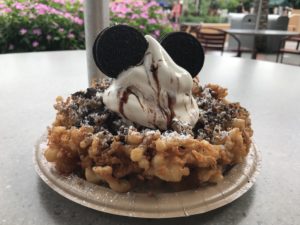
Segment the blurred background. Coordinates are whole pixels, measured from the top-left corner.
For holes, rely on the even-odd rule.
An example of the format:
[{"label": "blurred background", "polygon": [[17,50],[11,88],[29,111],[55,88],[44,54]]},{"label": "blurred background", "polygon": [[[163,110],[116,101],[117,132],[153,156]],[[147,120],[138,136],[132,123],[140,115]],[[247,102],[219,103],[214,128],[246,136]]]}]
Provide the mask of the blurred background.
[{"label": "blurred background", "polygon": [[[41,51],[83,49],[85,48],[84,33],[83,10],[84,0],[0,0],[0,53]],[[256,14],[259,0],[252,1],[248,0],[159,0],[111,0],[109,4],[111,24],[125,23],[135,27],[145,34],[150,34],[158,38],[165,33],[175,30],[179,30],[182,24],[190,23],[206,25],[228,30],[230,26],[230,15],[236,13],[245,15],[250,14]],[[262,0],[262,14],[268,15],[268,14],[285,16],[289,19],[285,30],[300,31],[300,0]],[[261,25],[266,22],[262,21]]]}]

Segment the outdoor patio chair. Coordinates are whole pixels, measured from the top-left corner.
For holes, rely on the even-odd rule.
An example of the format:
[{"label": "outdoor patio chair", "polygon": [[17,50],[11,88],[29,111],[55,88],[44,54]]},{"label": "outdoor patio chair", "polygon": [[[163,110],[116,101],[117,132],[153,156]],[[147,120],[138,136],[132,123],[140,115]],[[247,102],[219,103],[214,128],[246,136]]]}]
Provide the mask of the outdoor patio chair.
[{"label": "outdoor patio chair", "polygon": [[181,24],[180,27],[180,31],[183,32],[187,32],[188,33],[190,29],[190,26],[185,24]]},{"label": "outdoor patio chair", "polygon": [[195,36],[196,38],[196,34],[200,26],[199,24],[199,26],[191,25],[181,24],[180,27],[180,31],[182,32],[186,32],[191,34]]},{"label": "outdoor patio chair", "polygon": [[[279,49],[277,52],[276,62],[278,62],[280,56],[280,63],[283,63],[283,57],[285,53],[297,55],[300,55],[299,45],[300,39],[300,35],[296,36],[294,36],[286,37],[282,39],[280,44]],[[288,41],[297,41],[297,45],[296,49],[286,48],[286,42]]]},{"label": "outdoor patio chair", "polygon": [[300,36],[292,36],[289,41],[296,42],[297,42],[297,47],[296,48],[298,51],[300,44]]},{"label": "outdoor patio chair", "polygon": [[[229,52],[237,52],[236,57],[241,57],[242,53],[243,52],[248,51],[246,52],[250,52],[250,49],[242,49],[240,40],[234,35],[226,32],[226,31],[217,28],[209,27],[199,27],[196,33],[197,39],[199,40],[203,47],[205,51],[212,51],[210,50],[216,51],[220,51],[222,56],[224,51]],[[226,49],[225,46],[226,39],[227,35],[231,36],[237,43],[237,47],[233,49]]]}]

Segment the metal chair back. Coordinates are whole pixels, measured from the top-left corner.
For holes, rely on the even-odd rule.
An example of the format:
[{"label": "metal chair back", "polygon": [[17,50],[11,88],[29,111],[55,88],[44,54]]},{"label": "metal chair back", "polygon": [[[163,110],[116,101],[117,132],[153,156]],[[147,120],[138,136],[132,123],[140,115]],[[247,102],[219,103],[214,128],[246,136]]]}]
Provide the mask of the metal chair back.
[{"label": "metal chair back", "polygon": [[225,42],[226,38],[226,32],[223,31],[216,28],[200,27],[200,28],[196,34],[198,39],[202,45],[205,51],[209,50],[220,51],[222,55],[224,51]]}]

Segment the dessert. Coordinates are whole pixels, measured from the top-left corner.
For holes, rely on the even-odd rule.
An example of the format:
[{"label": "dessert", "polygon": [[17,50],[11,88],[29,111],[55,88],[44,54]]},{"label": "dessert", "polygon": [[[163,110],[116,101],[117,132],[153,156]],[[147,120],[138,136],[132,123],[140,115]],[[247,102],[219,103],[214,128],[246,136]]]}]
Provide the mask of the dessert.
[{"label": "dessert", "polygon": [[[95,81],[93,87],[74,93],[65,100],[61,97],[57,97],[55,107],[57,114],[54,123],[48,130],[48,144],[45,154],[47,160],[54,163],[56,170],[63,174],[75,173],[90,182],[107,185],[116,192],[126,192],[144,186],[149,189],[162,185],[178,190],[193,188],[205,183],[216,183],[221,180],[228,169],[243,160],[250,148],[252,132],[249,112],[238,103],[232,103],[226,100],[227,90],[217,85],[209,84],[202,87],[195,76],[200,70],[202,66],[189,66],[183,54],[177,57],[175,52],[168,55],[170,47],[167,36],[161,44],[168,47],[164,48],[154,39],[150,36],[145,36],[146,42],[141,41],[135,46],[127,46],[127,49],[105,54],[110,49],[103,49],[97,45],[105,40],[119,47],[128,43],[128,39],[142,40],[140,34],[125,26],[119,25],[108,29],[98,36],[94,48],[94,57],[99,69],[104,71],[110,78]],[[183,44],[184,52],[195,45],[193,37],[188,37],[187,45]],[[125,32],[123,38],[107,38],[113,36],[110,32]],[[112,59],[119,57],[115,60],[120,64],[126,59],[124,65],[116,67],[111,66]],[[128,59],[126,53],[136,54],[132,59]],[[141,58],[136,56],[144,52]],[[204,54],[201,60],[204,61]]]}]

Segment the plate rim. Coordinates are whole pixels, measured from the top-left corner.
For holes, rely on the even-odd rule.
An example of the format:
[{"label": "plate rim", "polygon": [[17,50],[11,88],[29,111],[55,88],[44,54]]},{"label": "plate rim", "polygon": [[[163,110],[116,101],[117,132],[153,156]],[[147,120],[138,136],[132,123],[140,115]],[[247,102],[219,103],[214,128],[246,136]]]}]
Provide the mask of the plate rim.
[{"label": "plate rim", "polygon": [[[154,219],[167,218],[173,218],[184,217],[198,214],[202,214],[229,204],[243,195],[253,186],[261,169],[261,153],[257,147],[253,140],[252,141],[247,157],[249,157],[250,153],[255,155],[252,166],[251,168],[255,167],[250,176],[242,171],[241,176],[247,180],[239,191],[232,191],[221,200],[206,204],[203,196],[202,200],[206,205],[204,209],[199,206],[194,206],[188,210],[179,201],[178,203],[181,207],[170,209],[166,212],[162,213],[158,207],[157,212],[153,211],[145,212],[131,212],[131,209],[125,210],[123,209],[110,207],[106,205],[98,205],[99,201],[91,199],[83,199],[71,193],[73,191],[68,191],[57,184],[55,180],[47,175],[43,169],[50,169],[42,166],[42,159],[39,159],[38,154],[43,154],[44,149],[40,146],[47,141],[47,133],[44,133],[37,141],[34,146],[33,162],[35,170],[41,179],[54,191],[66,198],[76,203],[89,208],[102,212],[121,216],[141,218],[150,218]],[[128,192],[131,194],[125,193],[117,193],[108,188],[102,187],[99,185],[93,184],[81,178],[78,177],[74,179],[81,180],[86,185],[95,187],[99,189],[105,189],[106,193],[114,194],[114,198],[129,198],[132,194],[136,199],[136,196],[142,195],[146,198],[146,194]],[[179,199],[183,197],[185,192],[191,192],[189,191],[180,191],[182,192],[166,193],[160,193],[160,197],[167,195],[169,196],[174,195]],[[203,191],[206,187],[200,187],[193,192]],[[217,189],[221,188],[219,184],[211,186]],[[220,191],[222,197],[224,192]],[[181,208],[181,212],[179,212],[179,208]],[[225,181],[226,175],[224,179]]]}]

